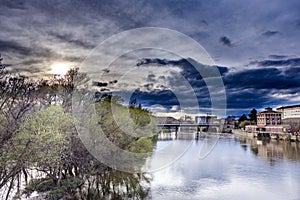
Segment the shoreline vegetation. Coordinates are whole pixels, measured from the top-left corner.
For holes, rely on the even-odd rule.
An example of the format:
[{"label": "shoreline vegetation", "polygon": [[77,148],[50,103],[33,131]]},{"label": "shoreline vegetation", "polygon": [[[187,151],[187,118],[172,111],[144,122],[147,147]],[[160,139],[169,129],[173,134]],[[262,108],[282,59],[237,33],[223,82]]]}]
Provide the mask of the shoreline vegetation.
[{"label": "shoreline vegetation", "polygon": [[[31,80],[24,76],[10,73],[1,67],[0,74],[0,156],[0,199],[22,199],[31,197],[37,199],[119,199],[130,198],[143,199],[149,195],[151,177],[141,172],[133,173],[118,171],[105,165],[93,157],[83,144],[77,133],[71,113],[72,95],[75,90],[74,80],[84,81],[87,76],[78,72],[78,69],[70,69],[66,75],[48,80]],[[121,104],[121,98],[105,95],[95,100],[96,115],[90,118],[95,126],[90,128],[95,129],[100,125],[108,139],[120,148],[130,152],[151,154],[157,140],[156,136],[144,134],[129,137],[115,122],[111,107],[112,104],[122,117],[127,117],[124,113],[129,110],[130,117],[135,122],[127,129],[132,131],[149,127],[154,132],[155,128],[151,122],[154,117],[149,111],[138,106],[127,107]],[[145,159],[140,164],[134,166],[135,168],[143,166]],[[137,131],[138,135],[142,133]]]}]

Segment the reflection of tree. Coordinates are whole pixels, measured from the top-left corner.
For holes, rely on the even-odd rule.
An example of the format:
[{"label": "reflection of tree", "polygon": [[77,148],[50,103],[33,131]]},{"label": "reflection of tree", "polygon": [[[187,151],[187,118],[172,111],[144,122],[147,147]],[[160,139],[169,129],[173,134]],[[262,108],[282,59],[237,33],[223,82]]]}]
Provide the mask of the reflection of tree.
[{"label": "reflection of tree", "polygon": [[[147,197],[149,192],[149,187],[145,184],[149,184],[150,180],[145,174],[135,174],[123,172],[115,170],[112,170],[107,172],[98,174],[89,179],[87,189],[82,192],[82,196],[88,199],[101,199],[105,198],[114,199],[121,199],[132,198],[143,199]],[[144,181],[144,186],[143,184]]]},{"label": "reflection of tree", "polygon": [[273,164],[278,160],[286,159],[296,161],[300,161],[300,153],[299,155],[300,149],[300,144],[295,142],[281,141],[272,141],[274,140],[266,141],[260,141],[254,138],[249,138],[245,139],[245,138],[240,140],[241,145],[245,143],[249,144],[251,150],[255,155],[260,157],[265,158],[272,164]]}]

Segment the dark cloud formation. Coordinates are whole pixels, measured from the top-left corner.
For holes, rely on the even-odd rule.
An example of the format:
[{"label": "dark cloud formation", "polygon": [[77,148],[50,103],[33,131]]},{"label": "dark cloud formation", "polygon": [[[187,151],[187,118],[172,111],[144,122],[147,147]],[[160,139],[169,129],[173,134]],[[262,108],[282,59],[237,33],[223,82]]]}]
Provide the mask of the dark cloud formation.
[{"label": "dark cloud formation", "polygon": [[107,68],[106,68],[102,70],[103,72],[108,73],[111,71]]},{"label": "dark cloud formation", "polygon": [[[103,0],[74,1],[70,0],[61,1],[57,0],[47,1],[30,0],[26,1],[16,0],[2,0],[0,4],[0,51],[4,58],[3,65],[22,72],[22,70],[33,76],[49,73],[51,64],[57,62],[70,62],[75,66],[90,54],[90,50],[112,35],[132,28],[149,27],[162,27],[177,31],[187,35],[203,46],[215,61],[226,88],[228,105],[228,109],[237,109],[230,114],[240,113],[242,108],[247,108],[299,103],[290,96],[296,96],[299,91],[299,68],[300,36],[299,32],[300,22],[300,1],[296,0],[271,2],[265,0],[259,1],[249,1],[241,3],[237,0],[229,1],[216,0],[212,1],[175,1],[169,0],[137,1]],[[168,60],[163,56],[159,58],[146,58],[139,61],[137,66],[142,67],[153,65],[161,67],[176,67],[181,70],[180,74],[185,78],[194,89],[198,96],[199,104],[209,106],[209,97],[203,78],[192,65],[200,66],[206,77],[212,78],[216,76],[210,72],[210,66],[206,66],[189,59]],[[171,74],[157,75],[153,72],[147,76],[141,86],[147,88],[148,96],[145,92],[137,92],[152,104],[156,101],[171,107],[170,102],[176,104],[170,92],[165,92],[168,88],[167,83],[175,84],[179,74]],[[106,92],[108,87],[116,83],[114,80],[118,79],[107,69],[102,72],[108,76],[107,80],[99,80],[100,89]],[[167,96],[162,102],[157,96],[162,97],[163,94]],[[255,61],[249,63],[250,58]],[[124,87],[128,84],[122,83]],[[161,92],[155,91],[159,88]],[[129,69],[124,67],[124,71]]]},{"label": "dark cloud formation", "polygon": [[131,96],[131,99],[137,99],[137,103],[140,103],[145,106],[151,106],[157,104],[162,105],[170,109],[171,109],[171,107],[175,105],[179,105],[178,99],[177,99],[175,94],[170,90],[157,90],[147,91],[147,92],[139,90],[135,90]]},{"label": "dark cloud formation", "polygon": [[8,41],[0,40],[0,51],[2,52],[6,52],[14,54],[14,53],[19,54],[26,56],[30,55],[32,51],[31,49],[20,44],[14,41]]},{"label": "dark cloud formation", "polygon": [[[300,79],[298,78],[300,75],[300,67],[299,58],[282,60],[270,61],[258,61],[257,64],[264,67],[264,68],[258,68],[239,71],[229,74],[223,77],[223,80],[226,87],[227,93],[228,109],[233,108],[238,106],[242,108],[261,107],[281,105],[290,100],[288,96],[280,99],[276,98],[276,94],[296,94],[299,92],[300,84]],[[274,68],[276,67],[282,67],[280,68]],[[265,68],[266,66],[269,68]]]},{"label": "dark cloud formation", "polygon": [[17,42],[13,41],[8,41],[0,40],[0,51],[2,52],[9,53],[13,55],[15,54],[20,55],[26,57],[31,56],[31,58],[47,57],[48,58],[55,55],[50,49],[43,47],[39,47],[35,46],[35,45],[30,47],[24,46],[21,44]]},{"label": "dark cloud formation", "polygon": [[279,31],[273,31],[269,30],[261,34],[264,36],[269,37],[276,35],[280,33]]},{"label": "dark cloud formation", "polygon": [[232,47],[233,46],[231,41],[228,37],[224,36],[222,36],[221,38],[220,36],[219,42],[224,45],[230,47]]},{"label": "dark cloud formation", "polygon": [[149,74],[147,78],[147,81],[152,82],[156,81],[155,76],[156,78],[155,74]]},{"label": "dark cloud formation", "polygon": [[[270,98],[280,92],[285,92],[287,91],[292,94],[299,92],[300,84],[300,59],[298,58],[290,58],[292,59],[276,60],[265,60],[252,62],[264,68],[250,68],[246,70],[232,71],[230,73],[228,67],[222,67],[218,66],[221,75],[226,89],[227,99],[227,104],[228,112],[232,114],[237,111],[230,111],[238,108],[242,112],[254,107],[262,108],[267,106],[280,105],[283,99]],[[200,107],[210,108],[210,96],[206,85],[201,76],[188,59],[172,60],[153,58],[139,60],[140,66],[155,64],[160,66],[171,65],[179,67],[183,70],[181,73],[195,90]],[[149,106],[159,103],[168,106],[174,103],[174,96],[169,92],[159,92],[153,89],[153,83],[145,84],[145,86],[148,90],[148,92],[136,91],[136,95],[141,99],[141,101]],[[209,66],[198,64],[209,71]],[[162,103],[167,100],[169,99],[166,104]],[[160,77],[165,79],[167,77]],[[161,95],[167,95],[164,97]],[[158,99],[164,99],[161,101]],[[277,58],[282,58],[278,56]]]},{"label": "dark cloud formation", "polygon": [[[198,67],[202,69],[206,76],[204,77],[212,77],[216,75],[212,73],[211,72],[211,66],[204,65],[190,58],[184,59],[184,58],[177,60],[171,60],[156,58],[142,58],[144,59],[140,59],[136,65],[139,66],[147,66],[151,65],[164,66],[168,65],[171,66],[176,66],[181,68],[182,70],[182,74],[187,78],[191,78],[191,76],[196,75],[194,76],[199,76],[199,71],[194,67]],[[224,74],[228,72],[228,68],[226,67],[219,66],[215,66],[213,67],[217,67],[217,68],[221,74]],[[156,76],[150,75],[152,79]],[[160,78],[164,78],[163,76]],[[200,79],[202,78],[197,78]]]},{"label": "dark cloud formation", "polygon": [[92,84],[93,86],[102,87],[107,87],[108,85],[108,83],[104,82],[98,82],[94,81]]},{"label": "dark cloud formation", "polygon": [[21,0],[12,0],[14,1],[8,0],[4,0],[2,1],[1,2],[2,6],[4,6],[10,9],[17,9],[24,10],[26,9],[25,2]]},{"label": "dark cloud formation", "polygon": [[207,26],[208,26],[208,22],[205,20],[201,20],[201,23]]},{"label": "dark cloud formation", "polygon": [[300,58],[290,58],[292,59],[275,60],[271,60],[255,61],[254,61],[249,64],[255,64],[263,67],[278,66],[300,66]]},{"label": "dark cloud formation", "polygon": [[269,58],[274,59],[284,59],[288,57],[284,55],[283,55],[269,55]]},{"label": "dark cloud formation", "polygon": [[109,81],[109,84],[115,84],[119,81],[117,80],[112,80],[114,81]]},{"label": "dark cloud formation", "polygon": [[76,46],[84,48],[91,49],[95,47],[96,46],[88,43],[89,42],[82,41],[78,39],[75,39],[73,35],[71,34],[64,34],[64,35],[56,33],[50,32],[49,35],[53,36],[60,41],[69,43]]}]

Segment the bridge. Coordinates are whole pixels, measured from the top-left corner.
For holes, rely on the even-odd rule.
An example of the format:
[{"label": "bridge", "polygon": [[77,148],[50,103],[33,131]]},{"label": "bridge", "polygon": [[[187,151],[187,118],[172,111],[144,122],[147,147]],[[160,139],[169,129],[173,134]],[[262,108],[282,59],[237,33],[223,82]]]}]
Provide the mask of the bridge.
[{"label": "bridge", "polygon": [[179,131],[180,133],[180,128],[195,128],[195,129],[197,133],[201,132],[202,128],[204,128],[208,129],[212,127],[216,129],[216,132],[220,132],[223,126],[222,124],[211,124],[207,123],[191,124],[184,124],[178,123],[170,124],[172,123],[168,123],[164,124],[156,124],[159,129],[161,129],[165,128],[170,129],[168,130],[174,129],[176,135]]}]

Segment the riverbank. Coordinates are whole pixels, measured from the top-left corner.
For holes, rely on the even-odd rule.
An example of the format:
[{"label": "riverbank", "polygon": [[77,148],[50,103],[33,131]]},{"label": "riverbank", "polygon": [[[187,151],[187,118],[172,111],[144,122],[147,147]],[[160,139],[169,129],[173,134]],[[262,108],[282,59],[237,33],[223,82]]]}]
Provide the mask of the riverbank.
[{"label": "riverbank", "polygon": [[255,137],[254,133],[250,133],[242,130],[240,129],[234,129],[233,128],[232,133],[237,136],[250,137],[252,138]]},{"label": "riverbank", "polygon": [[300,142],[300,136],[293,135],[286,133],[287,134],[271,133],[259,133],[247,132],[240,129],[236,129],[232,130],[232,133],[237,136],[248,137],[253,138],[264,139],[281,140],[295,142]]}]

